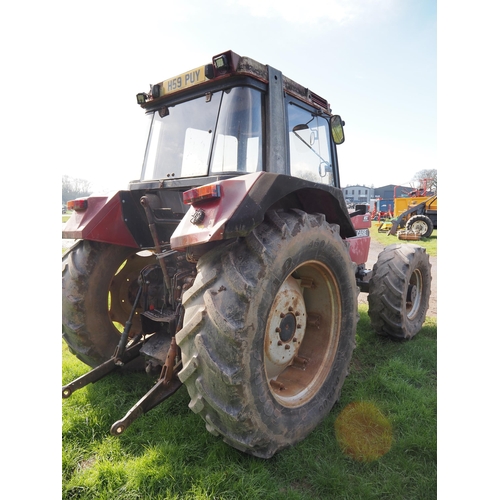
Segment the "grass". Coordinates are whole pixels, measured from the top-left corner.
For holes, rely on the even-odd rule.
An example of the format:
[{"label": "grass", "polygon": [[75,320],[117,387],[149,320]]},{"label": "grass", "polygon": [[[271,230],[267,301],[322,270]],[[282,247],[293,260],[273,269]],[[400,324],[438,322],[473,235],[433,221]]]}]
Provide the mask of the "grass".
[{"label": "grass", "polygon": [[[310,499],[432,499],[437,497],[437,380],[437,324],[435,318],[428,318],[421,332],[410,342],[395,342],[379,337],[371,330],[366,307],[361,305],[356,347],[341,398],[324,422],[302,442],[266,461],[240,453],[206,431],[203,421],[188,408],[189,397],[184,386],[169,399],[138,420],[119,438],[110,436],[109,429],[113,422],[123,417],[128,410],[155,382],[144,374],[113,374],[95,384],[85,387],[63,402],[62,475],[62,498],[67,499]],[[71,354],[63,342],[62,353],[63,385],[89,369]]]},{"label": "grass", "polygon": [[[341,398],[325,421],[302,442],[267,461],[251,457],[234,450],[206,431],[203,421],[188,408],[189,398],[184,386],[168,400],[138,420],[119,439],[108,434],[111,424],[122,417],[155,382],[144,374],[114,374],[77,392],[62,404],[62,499],[302,499],[435,499],[437,495],[437,326],[436,318],[429,318],[416,338],[409,342],[395,342],[376,336],[370,326],[366,306],[360,306],[360,320],[357,332],[357,345]],[[62,351],[63,385],[87,371],[88,367],[74,357],[63,342]],[[437,255],[437,230],[430,237],[415,243],[426,247],[429,255]],[[371,237],[385,245],[406,241],[372,230]],[[63,214],[64,223],[70,214]]]},{"label": "grass", "polygon": [[437,250],[438,232],[436,228],[429,238],[423,238],[417,241],[399,240],[397,236],[389,235],[388,232],[378,232],[376,226],[372,224],[372,228],[370,232],[370,235],[372,238],[385,246],[395,243],[409,244],[413,243],[426,248],[428,255],[433,256],[437,256]]}]

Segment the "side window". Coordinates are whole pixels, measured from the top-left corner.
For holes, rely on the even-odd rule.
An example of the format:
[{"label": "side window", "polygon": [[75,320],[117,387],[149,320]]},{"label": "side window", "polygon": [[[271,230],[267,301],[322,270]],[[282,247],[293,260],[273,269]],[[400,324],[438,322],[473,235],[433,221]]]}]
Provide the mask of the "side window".
[{"label": "side window", "polygon": [[291,175],[307,180],[331,185],[333,181],[333,174],[330,144],[330,130],[328,121],[324,118],[291,102],[288,106],[288,125],[290,152],[290,171]]}]

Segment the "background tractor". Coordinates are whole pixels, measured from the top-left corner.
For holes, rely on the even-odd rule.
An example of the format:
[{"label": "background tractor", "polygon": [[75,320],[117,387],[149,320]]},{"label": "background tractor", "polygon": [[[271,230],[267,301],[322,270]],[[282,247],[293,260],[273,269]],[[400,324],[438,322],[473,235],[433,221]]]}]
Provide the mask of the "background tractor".
[{"label": "background tractor", "polygon": [[404,228],[409,232],[413,232],[425,238],[430,237],[433,231],[437,227],[438,195],[428,191],[426,187],[426,180],[424,180],[422,187],[411,191],[406,197],[394,197],[394,218],[389,234],[395,235],[398,229]]},{"label": "background tractor", "polygon": [[339,397],[355,344],[359,292],[368,293],[369,313],[375,331],[397,339],[410,339],[420,330],[428,307],[431,277],[429,259],[423,248],[413,245],[393,245],[383,250],[373,271],[365,268],[370,244],[371,217],[364,206],[348,211],[340,187],[337,146],[344,142],[343,120],[331,112],[328,101],[288,78],[274,68],[230,51],[214,56],[210,63],[151,86],[150,91],[137,94],[137,103],[144,109],[150,132],[140,178],[129,183],[128,189],[106,196],[92,196],[67,203],[73,214],[63,230],[63,237],[77,240],[63,257],[62,286],[62,333],[71,351],[93,369],[62,388],[63,398],[116,370],[143,369],[155,378],[151,388],[110,431],[120,436],[133,421],[170,396],[184,384],[191,398],[189,407],[205,421],[207,430],[233,447],[265,459],[305,438],[325,417]]}]

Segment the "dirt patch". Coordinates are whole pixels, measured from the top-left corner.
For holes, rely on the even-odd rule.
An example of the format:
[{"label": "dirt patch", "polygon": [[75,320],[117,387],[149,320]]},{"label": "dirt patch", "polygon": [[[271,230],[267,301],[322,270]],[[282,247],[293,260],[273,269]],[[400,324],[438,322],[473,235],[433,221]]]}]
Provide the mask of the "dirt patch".
[{"label": "dirt patch", "polygon": [[[426,316],[437,317],[437,257],[430,256],[431,270],[432,279],[431,286],[431,293],[429,303],[429,308]],[[373,239],[371,239],[370,250],[366,266],[367,269],[372,269],[375,264],[380,253],[384,249],[384,245]],[[358,303],[368,305],[368,293],[359,293]]]}]

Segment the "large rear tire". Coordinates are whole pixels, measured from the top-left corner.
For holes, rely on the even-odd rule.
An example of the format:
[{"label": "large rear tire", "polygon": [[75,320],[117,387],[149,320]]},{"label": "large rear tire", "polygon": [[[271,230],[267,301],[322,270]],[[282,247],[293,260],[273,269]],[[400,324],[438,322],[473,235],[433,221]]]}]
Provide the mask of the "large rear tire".
[{"label": "large rear tire", "polygon": [[368,300],[369,306],[369,314],[372,326],[377,333],[401,340],[412,338],[419,332],[426,318],[431,290],[431,265],[425,248],[411,244],[395,244],[387,247],[381,252],[373,269],[372,279],[370,280]]},{"label": "large rear tire", "polygon": [[347,373],[355,342],[358,308],[354,266],[336,225],[327,224],[323,215],[311,215],[295,210],[268,213],[264,222],[247,237],[224,243],[202,256],[198,263],[198,273],[193,286],[183,296],[185,312],[183,329],[175,336],[182,353],[183,368],[179,374],[191,397],[190,408],[205,420],[207,430],[216,435],[222,435],[226,443],[244,452],[263,458],[270,458],[278,451],[302,440],[323,420],[339,397]]},{"label": "large rear tire", "polygon": [[[82,361],[92,367],[97,366],[110,358],[119,342],[121,332],[130,315],[138,287],[137,280],[140,270],[147,264],[155,261],[154,257],[141,257],[131,248],[92,241],[82,240],[63,256],[62,265],[62,329],[63,337],[72,352]],[[132,323],[130,338],[141,331],[138,309]]]}]

